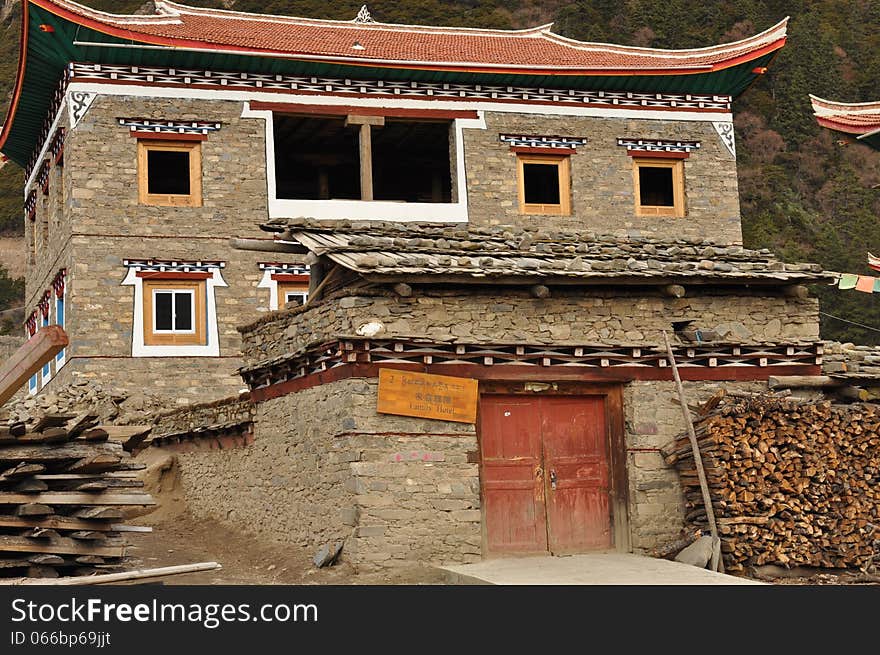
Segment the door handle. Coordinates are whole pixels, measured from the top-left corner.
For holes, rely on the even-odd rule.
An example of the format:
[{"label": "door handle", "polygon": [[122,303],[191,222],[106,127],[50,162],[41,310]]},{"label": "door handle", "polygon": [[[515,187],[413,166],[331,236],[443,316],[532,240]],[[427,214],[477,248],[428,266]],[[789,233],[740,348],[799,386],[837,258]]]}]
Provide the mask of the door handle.
[{"label": "door handle", "polygon": [[556,490],[557,486],[557,477],[555,469],[551,469],[550,472],[550,476],[551,490]]}]

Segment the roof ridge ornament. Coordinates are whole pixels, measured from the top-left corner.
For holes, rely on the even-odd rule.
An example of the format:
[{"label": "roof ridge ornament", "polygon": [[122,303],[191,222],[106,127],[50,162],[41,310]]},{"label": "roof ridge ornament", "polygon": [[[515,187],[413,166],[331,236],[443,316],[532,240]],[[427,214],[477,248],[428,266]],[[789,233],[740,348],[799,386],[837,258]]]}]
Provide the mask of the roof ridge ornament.
[{"label": "roof ridge ornament", "polygon": [[353,22],[356,23],[377,23],[372,17],[369,10],[367,5],[363,4]]}]

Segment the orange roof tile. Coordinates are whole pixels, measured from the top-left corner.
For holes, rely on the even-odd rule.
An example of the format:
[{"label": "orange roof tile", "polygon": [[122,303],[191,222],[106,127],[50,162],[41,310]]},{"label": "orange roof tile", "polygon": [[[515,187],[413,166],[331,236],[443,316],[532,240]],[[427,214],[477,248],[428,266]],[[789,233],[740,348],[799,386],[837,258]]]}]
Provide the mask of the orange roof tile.
[{"label": "orange roof tile", "polygon": [[29,0],[34,4],[46,10],[97,30],[135,41],[181,47],[267,53],[306,59],[371,63],[379,62],[443,68],[494,69],[560,69],[573,71],[704,72],[727,67],[780,48],[785,42],[787,19],[758,35],[730,44],[687,50],[665,50],[581,42],[552,34],[550,25],[515,31],[403,25],[322,20],[262,15],[191,7],[164,0],[156,0],[157,14],[145,16],[122,16],[97,11],[67,0]]}]

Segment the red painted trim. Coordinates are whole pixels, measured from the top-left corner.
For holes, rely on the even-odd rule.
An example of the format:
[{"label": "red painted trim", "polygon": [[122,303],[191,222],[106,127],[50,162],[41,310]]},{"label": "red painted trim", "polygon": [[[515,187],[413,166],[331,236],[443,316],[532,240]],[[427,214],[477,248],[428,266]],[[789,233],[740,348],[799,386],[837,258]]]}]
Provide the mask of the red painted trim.
[{"label": "red painted trim", "polygon": [[14,120],[22,93],[26,66],[28,46],[29,20],[28,4],[33,0],[22,0],[21,5],[22,18],[21,21],[22,28],[20,40],[19,59],[14,92],[8,108],[2,132],[0,135],[0,150],[4,147],[11,131]]},{"label": "red painted trim", "polygon": [[213,277],[212,273],[200,272],[185,272],[163,271],[137,271],[136,277],[145,279],[158,280],[206,280]]},{"label": "red painted trim", "polygon": [[271,279],[280,282],[298,282],[307,283],[311,280],[309,275],[286,274],[276,273],[271,275]]},{"label": "red painted trim", "polygon": [[832,130],[849,134],[853,134],[860,135],[875,131],[880,128],[880,121],[873,124],[864,124],[856,126],[846,123],[840,122],[828,117],[817,117],[817,121],[820,126],[825,127]]},{"label": "red painted trim", "polygon": [[467,110],[446,110],[368,107],[337,105],[306,105],[294,103],[273,103],[258,101],[254,101],[250,103],[251,110],[257,110],[299,114],[350,115],[379,116],[391,118],[404,118],[459,119],[478,119],[478,112]]},{"label": "red painted trim", "polygon": [[208,136],[204,134],[182,133],[161,133],[137,131],[131,131],[129,136],[142,140],[173,141],[206,141]]},{"label": "red painted trim", "polygon": [[689,152],[669,152],[647,151],[641,151],[631,150],[627,149],[627,155],[631,157],[638,158],[674,159],[685,159],[689,158]]},{"label": "red painted trim", "polygon": [[[521,381],[550,382],[571,381],[594,382],[669,381],[673,380],[671,368],[619,367],[581,369],[577,370],[564,366],[534,367],[512,366],[483,366],[475,364],[442,364],[424,365],[412,363],[385,363],[381,364],[344,364],[322,372],[252,390],[251,399],[255,403],[280,397],[306,389],[349,378],[377,378],[380,367],[473,378],[485,381]],[[773,375],[821,375],[821,366],[804,364],[761,367],[684,367],[679,369],[681,379],[688,381],[762,381]]]},{"label": "red painted trim", "polygon": [[563,148],[559,147],[555,148],[546,148],[522,146],[510,146],[510,151],[519,154],[539,155],[565,157],[576,154],[576,148]]},{"label": "red painted trim", "polygon": [[[262,88],[257,90],[250,86],[240,85],[231,82],[225,85],[189,84],[191,88],[226,90],[239,89],[296,96],[311,96],[355,98],[378,98],[395,97],[390,93],[386,95],[374,94],[352,94],[317,92],[300,90]],[[730,114],[730,109],[724,108],[653,107],[633,106],[614,106],[610,107],[602,106],[606,108],[640,111],[644,110],[659,111],[718,113]],[[552,100],[542,101],[531,100],[527,101],[511,99],[487,99],[479,100],[471,98],[451,97],[442,100],[466,103],[481,102],[488,102],[504,104],[517,104],[558,106],[561,104]],[[130,80],[101,80],[73,77],[70,82],[81,82],[163,88],[182,86],[178,84],[171,85],[155,82],[145,82]],[[294,103],[280,103],[284,104],[296,104]]]}]

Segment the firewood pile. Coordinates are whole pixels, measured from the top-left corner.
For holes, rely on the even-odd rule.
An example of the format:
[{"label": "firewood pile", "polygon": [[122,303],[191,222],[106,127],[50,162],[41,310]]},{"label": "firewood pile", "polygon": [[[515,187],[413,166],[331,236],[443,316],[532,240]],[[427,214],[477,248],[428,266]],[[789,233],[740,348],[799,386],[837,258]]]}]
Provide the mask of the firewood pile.
[{"label": "firewood pile", "polygon": [[[788,567],[803,566],[871,571],[880,565],[880,404],[833,405],[830,401],[811,402],[766,395],[717,396],[696,412],[695,428],[721,538],[724,561],[727,571],[742,571],[748,567],[772,564]],[[706,529],[707,520],[691,447],[686,434],[660,449],[667,463],[678,468],[686,499],[686,520],[689,526]]]},{"label": "firewood pile", "polygon": [[24,421],[13,419],[0,422],[0,577],[49,577],[87,575],[117,571],[125,564],[126,534],[150,529],[123,525],[125,507],[152,505],[155,501],[140,488],[144,485],[136,476],[136,470],[144,467],[130,460],[129,450],[149,433],[149,426],[100,426],[97,414],[86,412],[79,414],[49,413]]}]

